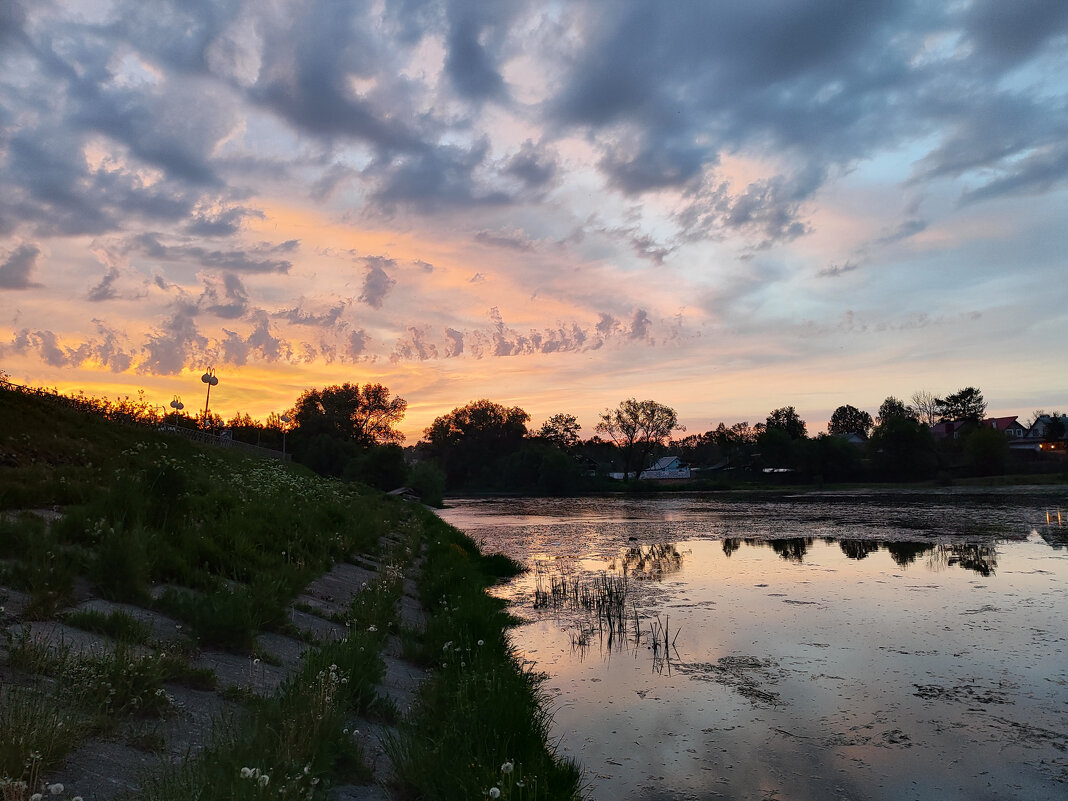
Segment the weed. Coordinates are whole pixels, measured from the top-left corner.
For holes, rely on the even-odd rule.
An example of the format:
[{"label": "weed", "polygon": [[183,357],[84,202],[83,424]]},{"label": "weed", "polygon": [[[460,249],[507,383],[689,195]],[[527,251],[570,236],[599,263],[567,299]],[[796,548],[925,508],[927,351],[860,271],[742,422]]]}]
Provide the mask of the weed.
[{"label": "weed", "polygon": [[41,770],[55,765],[86,736],[89,730],[88,722],[77,709],[57,698],[50,687],[39,683],[31,686],[20,686],[0,682],[0,780],[11,782],[21,781],[34,788]]},{"label": "weed", "polygon": [[106,635],[118,641],[131,644],[146,644],[151,636],[151,627],[146,623],[121,610],[117,610],[106,614],[97,610],[79,610],[65,614],[62,621],[68,625],[87,631]]}]

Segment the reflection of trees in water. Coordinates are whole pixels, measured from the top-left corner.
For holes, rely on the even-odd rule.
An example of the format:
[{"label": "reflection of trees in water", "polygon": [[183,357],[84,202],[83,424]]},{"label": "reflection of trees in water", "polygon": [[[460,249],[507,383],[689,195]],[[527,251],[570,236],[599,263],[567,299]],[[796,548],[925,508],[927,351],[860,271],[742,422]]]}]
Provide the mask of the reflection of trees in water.
[{"label": "reflection of trees in water", "polygon": [[618,568],[615,562],[610,566],[614,569],[621,569],[624,574],[633,576],[637,578],[646,578],[658,580],[664,575],[678,571],[681,567],[683,557],[677,549],[675,543],[656,543],[648,546],[630,547],[619,558]]},{"label": "reflection of trees in water", "polygon": [[919,556],[932,550],[934,546],[928,543],[910,542],[888,542],[885,547],[890,554],[895,563],[904,568],[914,563]]},{"label": "reflection of trees in water", "polygon": [[878,541],[870,540],[838,540],[839,547],[848,558],[858,560],[866,558],[869,554],[879,551],[881,546]]},{"label": "reflection of trees in water", "polygon": [[992,545],[969,543],[962,544],[940,545],[931,557],[931,561],[937,562],[939,567],[943,565],[947,567],[958,566],[965,569],[972,570],[985,577],[989,577],[995,573],[997,565],[996,558],[997,554],[996,550]]},{"label": "reflection of trees in water", "polygon": [[809,547],[813,543],[813,538],[788,538],[790,539],[771,540],[767,543],[784,560],[802,563]]},{"label": "reflection of trees in water", "polygon": [[[934,571],[955,567],[973,571],[985,577],[994,576],[997,565],[997,551],[993,544],[965,543],[937,545],[933,543],[908,541],[894,542],[865,539],[837,539],[825,536],[822,541],[829,545],[837,544],[845,556],[851,559],[860,560],[884,548],[898,566],[905,568],[915,563],[920,556],[927,555],[927,568]],[[801,564],[815,538],[791,538],[768,540],[753,538],[729,538],[722,541],[721,546],[724,554],[729,557],[744,544],[755,547],[770,547],[784,560]]]}]

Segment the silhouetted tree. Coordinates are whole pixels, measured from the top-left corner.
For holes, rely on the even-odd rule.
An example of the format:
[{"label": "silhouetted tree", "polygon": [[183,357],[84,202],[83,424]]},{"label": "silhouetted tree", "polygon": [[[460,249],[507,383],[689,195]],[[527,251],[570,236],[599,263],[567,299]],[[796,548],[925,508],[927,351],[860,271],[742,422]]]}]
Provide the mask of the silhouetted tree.
[{"label": "silhouetted tree", "polygon": [[575,446],[580,440],[579,432],[582,428],[573,414],[559,413],[548,418],[538,431],[536,435],[562,449],[567,450]]},{"label": "silhouetted tree", "polygon": [[919,421],[929,426],[934,425],[938,419],[938,399],[933,393],[927,390],[921,390],[914,393],[911,398],[911,407]]},{"label": "silhouetted tree", "polygon": [[800,417],[793,406],[787,406],[773,410],[766,419],[765,426],[767,430],[776,429],[784,432],[792,439],[800,439],[806,437],[806,424]]},{"label": "silhouetted tree", "polygon": [[915,411],[900,400],[893,396],[888,396],[880,406],[877,414],[876,423],[880,425],[893,420],[917,420]]},{"label": "silhouetted tree", "polygon": [[507,407],[481,398],[435,419],[424,432],[424,440],[431,455],[444,469],[449,487],[461,486],[480,473],[489,473],[492,466],[519,448],[527,433],[526,425],[530,416],[520,407]]},{"label": "silhouetted tree", "polygon": [[966,435],[963,445],[965,463],[978,475],[998,475],[1004,473],[1006,461],[1008,457],[1008,441],[1003,433],[991,427],[981,426]]},{"label": "silhouetted tree", "polygon": [[347,383],[318,389],[308,389],[297,399],[291,416],[298,435],[304,437],[326,434],[364,447],[403,441],[404,437],[395,427],[404,417],[408,402],[399,397],[391,398],[389,390],[381,384],[366,384],[362,386]]},{"label": "silhouetted tree", "polygon": [[890,417],[875,428],[868,444],[876,473],[885,480],[925,480],[934,476],[938,463],[933,440],[929,428],[910,417]]},{"label": "silhouetted tree", "polygon": [[631,398],[621,402],[616,409],[607,409],[602,414],[596,430],[609,436],[621,451],[625,478],[629,478],[630,472],[641,470],[645,464],[645,460],[655,447],[667,439],[674,430],[686,430],[678,422],[675,410],[651,400],[640,401]]},{"label": "silhouetted tree", "polygon": [[972,387],[966,387],[957,392],[936,400],[937,411],[940,421],[956,421],[963,420],[978,422],[986,415],[986,403],[979,389]]},{"label": "silhouetted tree", "polygon": [[859,434],[866,437],[870,432],[873,426],[873,421],[870,414],[851,405],[841,405],[833,412],[828,427],[828,433],[838,435]]}]

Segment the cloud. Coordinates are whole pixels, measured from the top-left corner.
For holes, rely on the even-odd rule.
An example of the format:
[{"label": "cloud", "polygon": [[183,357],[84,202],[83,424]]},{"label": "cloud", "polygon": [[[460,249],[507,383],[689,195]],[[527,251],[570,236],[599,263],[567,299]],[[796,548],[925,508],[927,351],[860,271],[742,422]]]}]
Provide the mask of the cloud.
[{"label": "cloud", "polygon": [[816,272],[816,277],[837,277],[846,273],[859,269],[859,264],[852,261],[846,261],[845,263],[839,264],[833,264]]},{"label": "cloud", "polygon": [[545,187],[553,183],[558,173],[558,157],[555,151],[550,148],[538,146],[532,140],[528,139],[521,146],[519,152],[506,162],[503,172],[522,181],[526,187],[537,189]]},{"label": "cloud", "polygon": [[32,244],[23,244],[16,248],[0,265],[0,289],[27,289],[41,286],[31,281],[30,275],[36,266],[40,252],[40,248]]},{"label": "cloud", "polygon": [[385,271],[385,267],[395,268],[396,264],[393,260],[381,257],[368,257],[364,259],[367,268],[359,300],[376,309],[381,308],[385,297],[396,283],[395,279],[391,278]]},{"label": "cloud", "polygon": [[369,344],[367,335],[363,329],[358,329],[350,333],[346,345],[346,354],[354,361],[364,358]]},{"label": "cloud", "polygon": [[243,366],[255,355],[260,362],[274,363],[289,357],[291,353],[289,345],[271,333],[268,317],[264,311],[257,311],[253,316],[254,327],[248,335],[243,337],[236,332],[224,329],[225,338],[220,344],[219,348],[221,357],[226,363],[236,366]]},{"label": "cloud", "polygon": [[295,325],[329,328],[333,328],[337,326],[345,309],[351,304],[347,301],[340,301],[321,313],[308,312],[299,306],[275,312],[274,316],[285,320]]},{"label": "cloud", "polygon": [[526,233],[520,230],[509,230],[487,231],[475,231],[474,240],[492,246],[527,252],[534,250],[534,243]]},{"label": "cloud", "polygon": [[197,304],[200,308],[219,317],[231,319],[243,316],[249,308],[249,300],[247,291],[238,276],[232,273],[225,273],[221,280],[214,276],[208,276],[204,278],[204,289]]},{"label": "cloud", "polygon": [[246,218],[265,219],[262,211],[239,206],[220,210],[204,211],[197,212],[192,221],[187,224],[184,229],[185,233],[193,237],[202,236],[208,237],[231,236],[241,231]]},{"label": "cloud", "polygon": [[143,347],[143,356],[138,365],[138,372],[160,375],[174,375],[202,360],[209,340],[198,331],[194,317],[187,308],[178,308],[164,324],[149,336]]},{"label": "cloud", "polygon": [[116,267],[111,266],[107,268],[105,275],[101,278],[100,282],[90,289],[87,295],[87,299],[93,302],[98,302],[113,299],[117,297],[117,293],[114,288],[114,284],[118,279],[120,274]]},{"label": "cloud", "polygon": [[188,244],[167,245],[161,242],[159,233],[147,232],[128,239],[127,246],[142,253],[149,258],[168,262],[191,263],[203,266],[250,273],[288,273],[293,263],[287,259],[272,258],[278,254],[293,251],[292,240],[279,245],[262,244],[245,250],[231,250],[209,249],[200,245]]},{"label": "cloud", "polygon": [[465,3],[453,3],[448,40],[448,52],[445,67],[453,85],[461,95],[474,100],[482,100],[501,96],[505,84],[480,40],[484,30],[483,21],[476,12],[477,7],[472,4],[472,9],[465,8]]}]

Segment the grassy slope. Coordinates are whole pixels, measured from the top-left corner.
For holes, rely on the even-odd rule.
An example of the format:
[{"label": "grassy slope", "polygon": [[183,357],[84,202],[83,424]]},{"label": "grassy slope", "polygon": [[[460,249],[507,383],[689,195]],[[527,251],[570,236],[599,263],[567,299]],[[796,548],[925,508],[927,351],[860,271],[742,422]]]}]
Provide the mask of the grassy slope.
[{"label": "grassy slope", "polygon": [[[477,795],[497,780],[506,796],[567,799],[577,795],[578,770],[552,757],[538,678],[521,669],[502,632],[507,620],[500,606],[483,592],[501,560],[486,560],[469,539],[431,515],[362,487],[320,480],[298,466],[251,459],[230,451],[195,446],[185,440],[142,429],[119,426],[67,408],[61,402],[0,390],[0,510],[9,510],[0,526],[0,580],[27,597],[22,619],[51,619],[64,612],[88,584],[94,595],[156,608],[187,623],[191,649],[208,646],[251,653],[257,631],[287,629],[286,605],[314,577],[353,553],[372,550],[385,531],[430,548],[421,592],[431,608],[428,632],[410,636],[412,654],[435,671],[393,744],[400,779],[395,791],[402,797],[443,798]],[[209,756],[154,784],[153,799],[186,797],[198,787],[212,788],[204,797],[237,797],[258,787],[239,776],[253,742],[262,765],[274,760],[276,774],[297,777],[280,797],[318,796],[351,757],[343,746],[342,722],[371,703],[366,686],[340,678],[377,675],[373,662],[382,637],[363,637],[338,650],[314,651],[297,678],[250,712],[243,731],[221,735]],[[0,699],[0,718],[29,714],[38,720],[18,723],[46,737],[51,715],[68,714],[67,730],[82,736],[101,728],[101,715],[133,714],[146,697],[185,669],[178,663],[151,676],[130,706],[72,710],[67,698],[45,698],[32,687],[6,688]],[[12,641],[8,669],[36,671],[59,679],[48,686],[60,693],[66,674],[115,668],[41,660],[19,643],[1,612],[0,627]],[[0,775],[18,779],[26,756],[0,733]],[[457,662],[441,658],[450,639],[452,648],[478,649],[471,668],[456,679]],[[78,743],[50,743],[35,768],[45,771]],[[62,508],[63,516],[49,527],[38,517],[11,511]],[[302,717],[311,707],[320,710],[313,722]],[[515,765],[515,771],[499,773],[504,762]],[[311,786],[300,775],[325,779]]]}]

